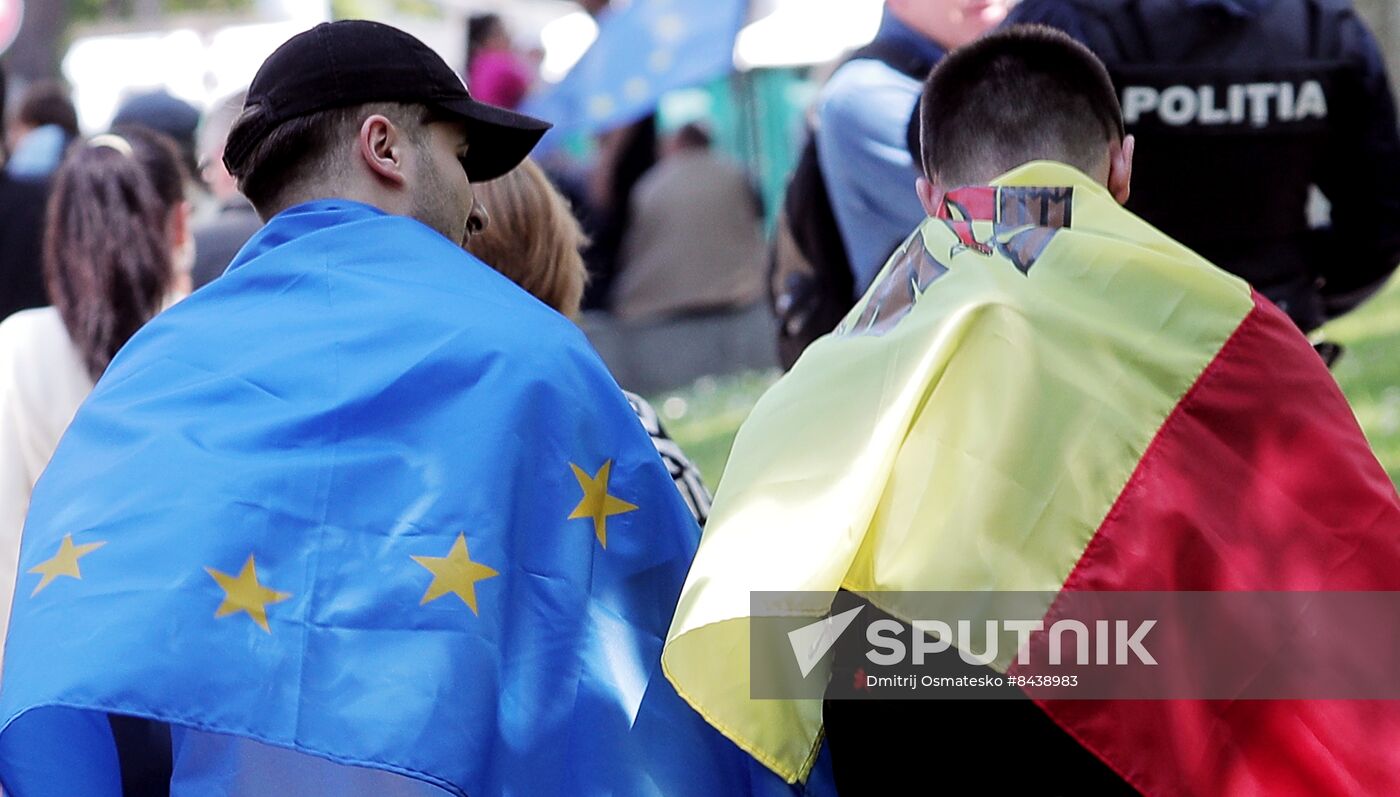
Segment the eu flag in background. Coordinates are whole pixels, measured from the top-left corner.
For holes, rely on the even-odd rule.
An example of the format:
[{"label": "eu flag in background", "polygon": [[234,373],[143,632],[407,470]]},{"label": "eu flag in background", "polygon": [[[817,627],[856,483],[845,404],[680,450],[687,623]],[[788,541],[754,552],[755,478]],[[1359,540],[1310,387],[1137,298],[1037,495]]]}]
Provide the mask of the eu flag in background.
[{"label": "eu flag in background", "polygon": [[554,122],[550,137],[604,130],[634,121],[654,109],[662,93],[699,84],[733,70],[733,47],[747,14],[747,0],[632,0],[624,6],[616,0],[598,16],[599,33],[595,42],[558,85],[526,103],[525,111]]},{"label": "eu flag in background", "polygon": [[35,491],[27,524],[0,696],[0,779],[9,797],[118,797],[140,767],[173,767],[174,794],[581,795],[791,794],[792,789],[710,727],[678,697],[659,669],[662,641],[700,534],[625,398],[575,327],[484,264],[417,222],[337,199],[304,204],[279,215],[245,247],[226,276],[153,320],[120,353],[72,424]]}]

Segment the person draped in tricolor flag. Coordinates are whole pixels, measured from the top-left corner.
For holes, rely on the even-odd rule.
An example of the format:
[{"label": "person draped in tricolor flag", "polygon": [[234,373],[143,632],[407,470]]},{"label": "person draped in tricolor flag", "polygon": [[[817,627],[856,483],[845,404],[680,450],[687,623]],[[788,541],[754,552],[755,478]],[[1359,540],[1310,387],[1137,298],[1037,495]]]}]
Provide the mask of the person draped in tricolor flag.
[{"label": "person draped in tricolor flag", "polygon": [[[1048,28],[1016,26],[955,51],[933,71],[922,92],[920,199],[928,215],[835,332],[817,341],[758,404],[740,431],[663,652],[663,666],[678,692],[730,738],[789,780],[805,778],[826,729],[838,789],[877,794],[921,776],[943,781],[959,774],[996,793],[1193,795],[1400,794],[1400,702],[1378,700],[1286,699],[1036,700],[1014,704],[922,702],[896,712],[883,703],[824,704],[820,697],[755,699],[749,688],[770,665],[748,655],[764,614],[750,607],[755,592],[855,593],[898,617],[907,591],[1034,595],[1042,618],[1068,596],[1102,593],[1382,593],[1400,590],[1400,501],[1326,367],[1285,315],[1256,292],[1126,211],[1134,149],[1104,66],[1079,44]],[[1286,651],[1270,649],[1256,665],[1287,665]],[[1044,630],[1031,634],[1026,651],[1044,643]],[[1009,654],[988,665],[1007,673]]]},{"label": "person draped in tricolor flag", "polygon": [[8,797],[173,795],[631,795],[796,794],[795,790],[707,725],[661,677],[659,657],[669,616],[698,542],[699,529],[627,400],[575,325],[461,248],[464,237],[483,226],[471,184],[500,177],[522,161],[549,125],[475,100],[442,58],[408,33],[369,21],[343,21],[319,25],[283,43],[260,68],[225,148],[224,161],[267,224],[238,254],[227,273],[139,331],[106,368],[35,486],[25,526],[0,699],[0,784]]}]

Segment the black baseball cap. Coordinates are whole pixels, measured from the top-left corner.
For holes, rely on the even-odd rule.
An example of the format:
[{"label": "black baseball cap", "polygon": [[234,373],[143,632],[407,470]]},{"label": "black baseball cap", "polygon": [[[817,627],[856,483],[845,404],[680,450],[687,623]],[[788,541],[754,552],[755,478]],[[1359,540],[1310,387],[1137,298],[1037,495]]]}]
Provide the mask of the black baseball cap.
[{"label": "black baseball cap", "polygon": [[487,181],[502,176],[523,161],[551,125],[538,119],[474,100],[460,78],[439,55],[415,37],[397,28],[367,20],[346,20],[320,24],[289,39],[268,57],[251,82],[242,116],[231,133],[225,147],[224,162],[230,173],[241,178],[246,159],[260,139],[284,122],[310,113],[376,102],[414,103],[427,106],[436,118],[459,119],[467,123],[469,142],[463,165],[471,182]]}]

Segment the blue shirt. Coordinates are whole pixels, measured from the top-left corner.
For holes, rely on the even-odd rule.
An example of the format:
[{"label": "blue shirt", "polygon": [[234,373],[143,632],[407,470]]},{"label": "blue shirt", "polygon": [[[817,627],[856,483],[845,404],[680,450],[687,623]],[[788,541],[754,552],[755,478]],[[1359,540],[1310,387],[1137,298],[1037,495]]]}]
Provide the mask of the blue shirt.
[{"label": "blue shirt", "polygon": [[5,165],[5,170],[12,176],[18,179],[42,179],[54,172],[61,161],[68,139],[67,135],[59,125],[43,125],[29,132],[18,144]]},{"label": "blue shirt", "polygon": [[[841,66],[832,76],[818,97],[817,151],[825,182],[852,271],[856,296],[863,294],[895,248],[926,217],[914,188],[919,172],[907,147],[907,130],[923,85],[878,60],[858,59]],[[926,53],[932,62],[942,58],[943,50],[902,23],[886,11],[876,40],[901,40]]]}]

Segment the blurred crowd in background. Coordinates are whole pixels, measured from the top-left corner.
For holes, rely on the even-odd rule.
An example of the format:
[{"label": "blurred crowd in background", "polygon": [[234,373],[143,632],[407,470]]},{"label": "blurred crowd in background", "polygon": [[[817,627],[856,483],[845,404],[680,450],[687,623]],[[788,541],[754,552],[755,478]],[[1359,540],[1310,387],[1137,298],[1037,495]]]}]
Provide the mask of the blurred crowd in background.
[{"label": "blurred crowd in background", "polygon": [[[946,52],[1004,21],[1015,0],[757,0],[589,2],[325,2],[321,0],[230,0],[51,3],[0,0],[0,45],[10,39],[4,133],[4,185],[0,192],[0,315],[53,303],[44,284],[41,241],[48,184],[73,141],[116,127],[143,125],[174,140],[189,176],[190,242],[184,249],[193,289],[216,279],[261,222],[222,165],[223,139],[243,106],[242,88],[262,58],[291,33],[335,16],[375,16],[417,33],[455,65],[477,99],[547,118],[557,126],[536,154],[538,164],[568,200],[585,236],[588,272],[579,322],[624,387],[649,393],[685,385],[704,375],[790,365],[806,344],[836,323],[923,214],[911,187],[916,176],[909,124],[919,78]],[[1228,179],[1246,179],[1249,168],[1296,171],[1286,190],[1260,179],[1256,193],[1276,197],[1278,218],[1216,236],[1172,229],[1183,203],[1160,190],[1134,209],[1256,284],[1309,329],[1373,293],[1394,266],[1395,233],[1373,234],[1387,216],[1351,207],[1394,209],[1400,201],[1378,186],[1390,167],[1370,157],[1392,145],[1393,114],[1379,48],[1361,23],[1325,34],[1339,39],[1328,59],[1351,59],[1368,71],[1366,90],[1352,101],[1376,107],[1344,123],[1336,107],[1328,123],[1370,129],[1367,139],[1342,147],[1377,166],[1365,187],[1351,181],[1322,199],[1302,138],[1241,139],[1235,147],[1274,146],[1273,166],[1248,162]],[[1341,295],[1315,296],[1313,266],[1233,268],[1230,259],[1275,261],[1317,248],[1300,230],[1327,227],[1327,204],[1341,194],[1355,220],[1346,242],[1374,262]],[[1210,17],[1203,23],[1265,30],[1288,21],[1299,0],[1202,0],[1191,5]],[[1070,0],[1024,3],[1019,20],[1056,23],[1081,39],[1093,37]],[[1154,142],[1146,157],[1149,179],[1178,174],[1183,154]],[[1192,165],[1207,173],[1236,158],[1218,148]],[[1116,68],[1145,58],[1096,48]],[[1290,55],[1277,44],[1278,58],[1314,63],[1318,53]],[[1255,246],[1253,236],[1282,242],[1277,250]],[[1307,221],[1297,191],[1311,192]],[[1340,161],[1324,165],[1333,172],[1355,171]],[[1258,38],[1256,56],[1272,45]],[[1231,80],[1225,72],[1201,80]]]},{"label": "blurred crowd in background", "polygon": [[[687,534],[708,522],[711,499],[699,472],[644,398],[714,375],[789,368],[851,311],[869,293],[870,322],[856,336],[887,337],[887,362],[852,344],[868,391],[843,394],[841,380],[862,375],[838,361],[812,389],[876,417],[870,429],[896,429],[879,414],[902,400],[938,416],[939,377],[895,379],[908,362],[938,363],[878,322],[883,300],[897,294],[907,312],[938,276],[964,268],[890,256],[933,251],[923,230],[937,227],[946,251],[1006,254],[1008,278],[1033,293],[1039,254],[1064,252],[1084,282],[1113,287],[1118,274],[1088,249],[1047,248],[1057,229],[1073,228],[1141,254],[1175,238],[1239,281],[1192,257],[1191,266],[1248,298],[1245,282],[1288,314],[1272,316],[1312,380],[1277,402],[1305,415],[1311,397],[1348,410],[1308,343],[1331,365],[1340,351],[1311,334],[1380,293],[1400,262],[1400,135],[1382,41],[1348,0],[146,0],[0,1],[0,553],[18,550],[32,488],[45,467],[85,486],[60,456],[86,418],[95,449],[158,452],[101,427],[95,404],[152,424],[145,436],[203,463],[205,440],[183,432],[219,415],[268,423],[269,434],[210,422],[252,471],[265,468],[244,444],[276,440],[280,452],[319,449],[319,425],[279,424],[288,386],[333,382],[310,365],[352,374],[400,355],[429,362],[447,346],[410,347],[410,332],[430,322],[492,357],[541,330],[562,340],[558,357],[445,361],[475,381],[464,387],[418,375],[429,394],[486,394],[509,413],[441,412],[499,433],[503,442],[470,452],[495,479],[547,470],[499,463],[485,453],[555,453],[547,427],[567,412],[591,435],[614,388],[565,317],[575,320],[629,400],[611,403],[623,431],[637,415],[685,501]],[[1000,26],[1028,22],[1094,67],[1097,111],[1072,90],[1030,109],[1008,90],[925,87],[930,70]],[[1049,158],[1082,183],[1016,183],[1037,201],[1008,210],[928,157],[966,149],[928,135],[941,124],[975,136],[992,127],[1018,165]],[[528,145],[495,171],[473,167],[473,135],[486,153],[511,143],[488,123],[443,138],[443,99],[468,105],[454,72],[498,122],[503,108],[529,114]],[[271,85],[252,73],[287,38],[331,18],[375,18],[408,30],[344,40],[376,69],[344,81],[323,29],[382,29],[365,22],[321,26],[284,48]],[[608,490],[614,459],[554,474],[584,495],[567,520],[590,520],[601,550],[609,516],[642,510]],[[393,213],[354,192],[326,145],[358,124],[357,157],[395,164],[373,179],[416,190],[393,195]],[[309,308],[336,305],[305,274],[354,275],[361,247],[380,264],[405,265],[317,323]],[[410,447],[457,449],[457,441],[396,400],[405,381],[392,365],[365,392],[424,433],[393,451],[396,463]],[[1133,352],[1178,352],[1157,329],[1124,325],[1122,353],[1090,331],[1066,335],[1066,350],[1134,360]],[[1089,370],[1052,372],[1059,360],[1030,345],[987,349],[969,370],[1007,373],[1028,362],[1066,386]],[[1092,138],[1058,117],[1082,117],[1105,129],[1109,158],[1073,160],[1042,144]],[[1141,300],[1168,318],[1206,296],[1178,275]],[[106,541],[75,545],[66,530],[57,557],[24,571],[48,584]],[[517,396],[479,373],[548,382],[574,366],[600,375]],[[797,446],[772,445],[795,463],[807,456],[807,430],[843,419],[786,414]],[[815,460],[832,475],[866,467],[862,427],[851,426],[850,454]],[[260,599],[247,613],[269,635],[266,606],[292,597],[259,585],[251,554],[244,569]],[[1106,201],[1125,234],[1098,230],[1070,193]],[[422,567],[460,555],[471,583],[502,573],[469,560],[462,531],[450,557],[411,557]],[[1005,390],[1023,401],[1026,428],[1046,426],[1039,389]],[[131,356],[144,353],[188,392],[167,407],[152,398],[179,393]],[[1031,257],[999,230],[1048,230]],[[448,268],[394,296],[399,277],[454,261],[468,269]],[[1015,434],[990,400],[982,421],[988,439]],[[338,261],[312,218],[341,216]],[[254,343],[277,366],[228,369]],[[367,437],[389,423],[349,400]],[[231,356],[202,367],[187,352],[224,346]],[[1349,415],[1340,423],[1370,467],[1371,457]],[[960,105],[978,106],[975,124],[937,109]],[[146,378],[134,400],[102,393]],[[468,291],[447,299],[459,278],[498,292]],[[992,391],[969,389],[956,406],[973,407]],[[221,589],[246,580],[204,567]],[[973,221],[995,221],[995,237],[978,240]],[[356,330],[366,342],[333,340],[326,330]],[[499,491],[452,490],[497,505]],[[308,399],[308,417],[341,419]],[[843,492],[802,486],[833,505]],[[398,217],[361,227],[357,213]],[[295,337],[303,358],[279,359]],[[428,96],[389,97],[409,84]],[[1083,404],[1074,423],[1099,423]],[[1287,439],[1287,424],[1257,438]],[[475,591],[457,595],[477,615]],[[823,370],[820,343],[806,362]],[[1261,390],[1237,403],[1261,408]],[[124,477],[148,477],[128,460]],[[1016,492],[1023,483],[988,470]],[[1085,82],[1055,75],[1054,88]]]}]

